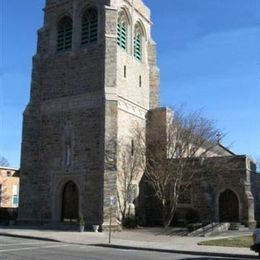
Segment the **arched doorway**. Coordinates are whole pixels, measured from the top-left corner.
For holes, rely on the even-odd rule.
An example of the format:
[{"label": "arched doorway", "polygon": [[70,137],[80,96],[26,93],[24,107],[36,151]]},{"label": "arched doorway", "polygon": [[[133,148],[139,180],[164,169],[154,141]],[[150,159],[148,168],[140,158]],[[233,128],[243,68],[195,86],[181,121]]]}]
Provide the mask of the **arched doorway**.
[{"label": "arched doorway", "polygon": [[62,219],[60,219],[64,222],[77,222],[77,221],[79,217],[79,194],[78,189],[75,183],[71,181],[70,181],[65,184],[62,195]]},{"label": "arched doorway", "polygon": [[226,190],[220,194],[219,201],[219,218],[220,222],[239,222],[239,201],[236,194],[232,191],[228,189]]}]

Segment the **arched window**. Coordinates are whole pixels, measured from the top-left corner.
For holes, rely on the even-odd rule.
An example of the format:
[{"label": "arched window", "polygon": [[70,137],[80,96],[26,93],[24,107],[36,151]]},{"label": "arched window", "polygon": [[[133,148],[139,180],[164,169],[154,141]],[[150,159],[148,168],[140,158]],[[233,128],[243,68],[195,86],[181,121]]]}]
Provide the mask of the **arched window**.
[{"label": "arched window", "polygon": [[71,49],[72,45],[72,21],[70,17],[66,16],[60,20],[58,24],[57,39],[57,51],[62,51]]},{"label": "arched window", "polygon": [[81,44],[83,45],[91,43],[97,42],[98,34],[98,17],[97,10],[93,8],[90,8],[86,10],[82,18],[82,23],[81,40]]},{"label": "arched window", "polygon": [[122,49],[127,50],[128,27],[128,23],[126,15],[124,11],[121,11],[119,14],[118,18],[117,29],[117,45],[121,47]]},{"label": "arched window", "polygon": [[144,34],[140,25],[141,24],[137,24],[135,27],[134,36],[134,56],[137,60],[141,61],[142,60],[143,52],[143,42]]}]

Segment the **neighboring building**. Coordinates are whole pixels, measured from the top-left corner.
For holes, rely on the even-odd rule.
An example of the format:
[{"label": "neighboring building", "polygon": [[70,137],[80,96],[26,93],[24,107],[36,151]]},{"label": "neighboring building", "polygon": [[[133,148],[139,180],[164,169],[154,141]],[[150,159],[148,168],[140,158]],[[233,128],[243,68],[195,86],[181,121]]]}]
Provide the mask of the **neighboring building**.
[{"label": "neighboring building", "polygon": [[[156,64],[156,46],[151,36],[151,24],[150,11],[141,0],[46,0],[44,25],[38,32],[38,41],[37,52],[33,59],[33,65],[30,101],[24,112],[22,145],[20,198],[18,220],[22,223],[52,223],[76,221],[81,214],[86,218],[88,224],[99,224],[105,227],[109,224],[110,202],[117,197],[118,177],[121,162],[117,152],[117,144],[124,136],[134,146],[130,133],[135,123],[149,131],[164,127],[160,115],[153,126],[145,120],[148,111],[156,116],[156,108],[160,106],[159,79],[159,71]],[[229,218],[249,224],[254,222],[253,209],[254,201],[251,195],[251,184],[249,180],[251,165],[246,157],[236,155],[219,145],[207,160],[215,159],[228,164],[232,160],[236,162],[236,166],[220,173],[210,173],[211,181],[203,183],[194,181],[192,200],[185,198],[185,207],[196,207],[205,219],[210,212],[214,212],[214,220],[230,220],[222,217],[229,205],[225,199],[227,196],[235,212],[234,216],[228,210]],[[149,200],[144,206],[146,218],[151,218],[158,209]],[[112,223],[117,226],[118,202],[112,208]],[[212,203],[208,204],[203,197],[208,191]],[[111,161],[107,160],[107,153],[117,156]],[[223,182],[218,182],[216,175],[221,175]],[[111,140],[116,144],[111,146]]]},{"label": "neighboring building", "polygon": [[[33,59],[33,66],[30,102],[24,112],[21,169],[20,206],[18,216],[20,222],[51,223],[69,221],[76,221],[80,214],[85,216],[88,224],[102,224],[106,226],[109,222],[110,196],[117,196],[117,167],[120,162],[116,159],[113,166],[105,162],[105,152],[111,139],[117,140],[130,134],[133,124],[137,123],[141,126],[145,127],[145,116],[148,110],[159,106],[159,73],[156,64],[155,44],[151,37],[151,26],[150,11],[141,0],[128,1],[124,0],[98,0],[94,1],[82,0],[46,0],[44,24],[38,33],[38,43],[37,52]],[[113,223],[116,223],[117,207],[113,206]],[[116,146],[110,152],[115,153]]]},{"label": "neighboring building", "polygon": [[1,167],[0,165],[0,208],[17,208],[19,203],[19,178],[17,169],[6,167]]}]

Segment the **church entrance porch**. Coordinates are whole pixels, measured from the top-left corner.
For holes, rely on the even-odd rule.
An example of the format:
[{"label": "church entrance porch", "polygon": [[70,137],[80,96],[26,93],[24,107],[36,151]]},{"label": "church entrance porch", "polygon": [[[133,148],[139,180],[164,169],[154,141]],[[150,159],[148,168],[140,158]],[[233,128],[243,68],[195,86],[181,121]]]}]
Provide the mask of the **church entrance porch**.
[{"label": "church entrance porch", "polygon": [[239,201],[237,195],[232,191],[228,189],[227,189],[220,194],[219,201],[219,221],[222,222],[239,222]]},{"label": "church entrance porch", "polygon": [[79,215],[79,194],[77,186],[74,182],[70,181],[65,184],[62,194],[62,204],[61,221],[64,222],[72,222],[76,223],[78,221]]}]

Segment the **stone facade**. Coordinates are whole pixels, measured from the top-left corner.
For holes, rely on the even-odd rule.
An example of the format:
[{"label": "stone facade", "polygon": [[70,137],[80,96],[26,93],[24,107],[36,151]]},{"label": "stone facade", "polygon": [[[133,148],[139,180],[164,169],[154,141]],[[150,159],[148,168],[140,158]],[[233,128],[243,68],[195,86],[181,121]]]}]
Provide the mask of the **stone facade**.
[{"label": "stone facade", "polygon": [[[66,193],[70,188],[73,195],[73,201],[77,203],[77,216],[82,215],[86,218],[88,224],[108,224],[110,208],[110,196],[116,197],[117,183],[117,170],[119,162],[115,161],[113,166],[106,164],[105,152],[111,139],[117,140],[128,135],[133,122],[145,126],[145,114],[151,108],[159,106],[159,73],[156,63],[156,55],[155,44],[151,38],[151,28],[150,11],[141,0],[128,1],[124,0],[46,0],[44,25],[38,32],[38,43],[37,52],[33,59],[33,65],[30,102],[24,112],[21,166],[20,208],[19,206],[18,220],[23,223],[55,223],[63,221],[65,212],[72,202],[65,202]],[[98,21],[97,40],[93,43],[81,46],[81,26],[83,13],[91,7],[97,11]],[[72,46],[70,50],[57,52],[58,22],[65,16],[70,18],[72,22]],[[126,51],[117,45],[117,21],[121,11],[128,17],[128,45]],[[134,56],[134,31],[137,24],[142,28],[142,60],[137,60]],[[117,209],[116,203],[112,208],[113,223],[116,223]]]}]

